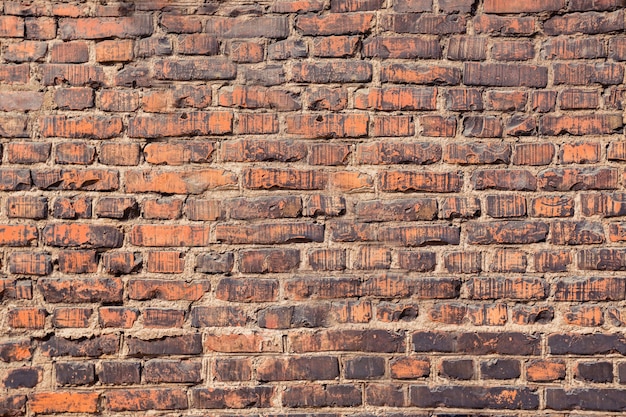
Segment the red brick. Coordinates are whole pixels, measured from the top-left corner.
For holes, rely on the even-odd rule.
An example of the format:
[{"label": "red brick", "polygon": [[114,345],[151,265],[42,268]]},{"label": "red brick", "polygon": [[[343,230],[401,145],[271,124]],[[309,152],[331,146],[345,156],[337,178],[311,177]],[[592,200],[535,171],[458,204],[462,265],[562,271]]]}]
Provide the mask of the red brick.
[{"label": "red brick", "polygon": [[428,220],[436,219],[438,215],[437,202],[435,199],[424,199],[382,200],[378,200],[362,201],[356,204],[354,212],[357,218],[361,221],[371,222],[394,221],[405,221]]},{"label": "red brick", "polygon": [[48,213],[48,203],[46,197],[24,196],[15,196],[7,198],[7,216],[10,218],[19,218],[42,219],[47,217]]},{"label": "red brick", "polygon": [[108,40],[97,43],[95,47],[96,59],[97,62],[102,63],[127,62],[132,60],[134,56],[133,49],[134,51],[134,42],[131,40]]},{"label": "red brick", "polygon": [[55,148],[55,162],[58,164],[69,164],[88,165],[94,162],[95,156],[95,148],[85,143],[77,142],[66,142],[58,144]]},{"label": "red brick", "polygon": [[13,164],[33,164],[39,162],[45,162],[50,155],[51,144],[44,142],[11,142],[4,145],[5,152],[7,155],[7,160]]},{"label": "red brick", "polygon": [[129,166],[138,165],[140,158],[140,145],[133,143],[103,143],[101,146],[98,158],[100,163],[106,165]]},{"label": "red brick", "polygon": [[491,51],[492,58],[499,61],[525,61],[533,59],[535,54],[534,46],[532,42],[527,40],[518,40],[514,41],[506,40],[499,41],[494,41]]},{"label": "red brick", "polygon": [[551,250],[553,251],[543,250],[535,253],[534,263],[536,272],[566,272],[569,266],[572,262],[572,260],[570,252],[566,250]]},{"label": "red brick", "polygon": [[56,23],[55,19],[48,17],[27,17],[25,20],[25,39],[50,40],[56,38]]},{"label": "red brick", "polygon": [[330,166],[347,165],[349,161],[349,157],[351,153],[351,149],[349,145],[339,144],[319,144],[315,145],[312,145],[309,151],[308,161],[310,165],[328,165]]},{"label": "red brick", "polygon": [[441,158],[442,151],[440,145],[423,142],[406,143],[386,141],[387,142],[372,142],[368,144],[362,144],[357,146],[356,159],[358,164],[417,164],[423,165],[432,164],[438,162]]},{"label": "red brick", "polygon": [[40,119],[42,134],[45,137],[85,138],[100,139],[111,138],[120,134],[122,130],[122,120],[116,117],[90,116],[71,118],[64,116],[45,116]]},{"label": "red brick", "polygon": [[272,273],[289,272],[298,269],[300,262],[300,254],[298,250],[280,249],[262,249],[260,250],[248,250],[239,252],[239,266],[240,272],[247,273]]},{"label": "red brick", "polygon": [[532,360],[527,366],[526,371],[528,380],[535,382],[550,382],[564,379],[566,375],[566,365],[562,361],[554,360]]},{"label": "red brick", "polygon": [[237,179],[234,173],[217,169],[200,169],[192,171],[169,171],[155,172],[150,170],[134,171],[127,171],[125,189],[127,193],[137,193],[154,192],[168,194],[200,194],[210,189],[231,188],[237,184]]},{"label": "red brick", "polygon": [[11,274],[30,275],[49,275],[52,271],[52,264],[50,254],[43,252],[12,252],[9,257],[9,270]]},{"label": "red brick", "polygon": [[407,110],[436,110],[436,104],[437,90],[434,88],[420,88],[422,89],[403,87],[390,87],[382,89],[371,89],[364,91],[360,90],[356,92],[354,106],[358,109],[368,109],[388,111]]},{"label": "red brick", "polygon": [[538,176],[538,184],[541,189],[547,191],[595,190],[610,189],[614,189],[618,188],[619,179],[618,172],[611,168],[573,168],[547,169],[541,172]]},{"label": "red brick", "polygon": [[372,13],[355,13],[353,14],[329,14],[321,16],[312,15],[300,16],[296,19],[296,23],[295,27],[304,35],[332,35],[353,34],[364,33],[369,30],[374,17]]},{"label": "red brick", "polygon": [[318,57],[335,57],[337,58],[353,56],[357,52],[357,48],[359,45],[359,38],[355,36],[329,36],[327,37],[318,37],[314,38],[312,55]]},{"label": "red brick", "polygon": [[171,274],[175,273],[179,274],[184,271],[185,263],[185,258],[183,253],[174,251],[160,251],[156,252],[152,251],[148,253],[146,268],[147,272]]},{"label": "red brick", "polygon": [[272,11],[275,13],[304,13],[309,12],[320,11],[323,7],[325,3],[321,0],[288,0],[275,3],[272,7]]},{"label": "red brick", "polygon": [[93,311],[91,308],[56,308],[52,317],[52,325],[56,328],[85,328],[89,326],[89,322]]},{"label": "red brick", "polygon": [[529,215],[533,217],[570,217],[574,215],[574,208],[575,204],[573,198],[568,196],[560,196],[542,196],[533,198],[529,203]]},{"label": "red brick", "polygon": [[210,243],[209,228],[205,226],[173,225],[136,225],[131,230],[130,239],[130,243],[137,246],[161,247],[176,246],[206,246]]},{"label": "red brick", "polygon": [[476,85],[500,87],[522,86],[529,87],[542,88],[546,87],[548,80],[548,68],[539,66],[515,64],[492,64],[464,63],[463,82],[467,85]]},{"label": "red brick", "polygon": [[67,169],[41,170],[32,170],[32,177],[34,185],[40,189],[49,190],[73,190],[96,191],[111,191],[119,188],[119,174],[117,171],[100,169],[75,169],[67,167]]},{"label": "red brick", "polygon": [[59,109],[68,110],[83,110],[94,106],[94,91],[90,88],[77,87],[77,88],[56,89],[54,96],[54,102]]},{"label": "red brick", "polygon": [[3,51],[4,60],[11,62],[27,62],[40,61],[46,55],[47,49],[47,45],[45,42],[33,41],[24,41],[20,43],[6,45]]},{"label": "red brick", "polygon": [[466,18],[465,16],[425,13],[421,14],[406,13],[402,14],[390,14],[386,19],[381,22],[381,27],[387,30],[399,33],[430,34],[444,35],[453,34],[465,33],[466,29]]},{"label": "red brick", "polygon": [[486,142],[468,142],[470,143],[447,144],[444,151],[443,161],[447,163],[462,164],[508,164],[510,161],[511,150],[510,145],[506,144]]},{"label": "red brick", "polygon": [[139,106],[139,97],[138,92],[121,90],[103,90],[100,94],[99,107],[101,110],[111,112],[131,112],[136,110]]},{"label": "red brick", "polygon": [[361,83],[371,81],[373,72],[371,64],[365,61],[332,61],[328,62],[322,61],[316,62],[304,62],[294,64],[292,70],[292,81],[299,83],[313,83],[317,84],[340,83]]},{"label": "red brick", "polygon": [[320,249],[309,252],[309,264],[314,271],[323,271],[344,270],[346,267],[346,255],[345,250],[339,249]]},{"label": "red brick", "polygon": [[527,257],[524,251],[514,249],[497,249],[494,254],[489,269],[494,272],[514,272],[521,273],[526,272],[527,266]]},{"label": "red brick", "polygon": [[25,138],[29,136],[28,127],[28,120],[26,116],[18,115],[13,115],[11,116],[0,116],[0,133],[3,137],[12,138]]},{"label": "red brick", "polygon": [[205,55],[209,56],[218,54],[219,50],[219,42],[217,38],[211,35],[205,34],[192,34],[188,35],[180,35],[178,38],[178,46],[177,51],[183,55]]},{"label": "red brick", "polygon": [[89,197],[80,197],[78,196],[73,198],[61,197],[57,198],[54,200],[52,213],[55,218],[67,219],[86,218],[91,218],[92,214],[92,199]]},{"label": "red brick", "polygon": [[560,160],[562,164],[581,163],[594,163],[599,162],[601,149],[599,143],[584,142],[564,144],[561,147]]},{"label": "red brick", "polygon": [[547,39],[543,44],[543,56],[547,59],[591,59],[602,58],[607,56],[605,44],[600,39],[590,38],[579,38],[555,37]]},{"label": "red brick", "polygon": [[234,62],[243,63],[255,63],[263,61],[265,52],[264,45],[254,42],[233,42],[230,46],[230,55]]},{"label": "red brick", "polygon": [[254,168],[250,168],[245,170],[243,174],[244,177],[243,186],[250,189],[271,189],[275,188],[293,190],[317,190],[325,188],[328,180],[327,175],[322,172],[310,170],[304,171],[292,169]]},{"label": "red brick", "polygon": [[515,13],[532,13],[548,11],[557,11],[565,7],[566,3],[564,0],[550,0],[546,1],[538,0],[531,0],[520,4],[516,3],[512,4],[509,2],[502,0],[486,0],[484,6],[485,13],[498,13],[502,14]]},{"label": "red brick", "polygon": [[202,28],[202,21],[198,17],[192,16],[188,16],[177,14],[173,14],[165,13],[161,18],[160,26],[164,28],[166,32],[177,33],[187,33],[200,32]]},{"label": "red brick", "polygon": [[14,16],[2,16],[0,19],[0,37],[9,37],[20,38],[24,37],[24,19],[20,17]]},{"label": "red brick", "polygon": [[235,133],[242,134],[269,134],[278,133],[279,127],[278,118],[276,114],[247,113],[245,114],[239,114],[237,120]]},{"label": "red brick", "polygon": [[544,279],[536,278],[471,278],[468,283],[468,292],[471,299],[481,300],[496,299],[537,300],[546,298],[548,294],[548,287]]},{"label": "red brick", "polygon": [[205,31],[222,38],[255,38],[260,37],[276,39],[283,39],[288,37],[289,33],[289,21],[288,16],[249,16],[248,18],[236,17],[212,17],[207,20]]},{"label": "red brick", "polygon": [[213,142],[194,142],[190,141],[182,142],[176,142],[173,141],[165,143],[149,143],[143,148],[145,161],[152,164],[179,165],[187,164],[191,162],[196,163],[203,163],[210,162],[212,154],[215,148]]},{"label": "red brick", "polygon": [[83,392],[58,391],[54,392],[39,392],[30,394],[28,398],[29,409],[34,413],[40,414],[63,413],[97,413],[100,394],[96,392]]},{"label": "red brick", "polygon": [[302,242],[323,242],[324,226],[320,224],[299,222],[300,223],[269,223],[257,225],[256,224],[244,225],[218,224],[215,229],[216,239],[224,243],[237,244],[251,243],[258,244],[282,244]]},{"label": "red brick", "polygon": [[240,387],[217,388],[194,388],[192,391],[192,400],[194,405],[199,408],[212,409],[241,409],[250,407],[261,408],[267,408],[271,406],[271,401],[275,388],[270,386],[258,385],[259,386],[249,387],[244,386]]},{"label": "red brick", "polygon": [[[77,279],[75,276],[70,278],[39,278],[38,285],[40,291],[43,295],[45,301],[51,303],[92,303],[97,302],[114,303],[118,303],[122,301],[123,284],[121,280],[116,278],[89,278]],[[92,340],[96,346],[97,341]]]},{"label": "red brick", "polygon": [[223,58],[216,57],[201,60],[193,58],[175,61],[167,60],[156,61],[154,69],[154,78],[158,80],[191,81],[189,80],[227,80],[236,78],[237,67],[232,62],[224,60]]},{"label": "red brick", "polygon": [[533,191],[537,189],[537,180],[533,174],[527,170],[507,170],[492,169],[488,170],[476,170],[472,176],[473,188],[477,190],[484,190],[488,189],[503,190]]},{"label": "red brick", "polygon": [[256,109],[257,108],[265,108],[288,111],[301,109],[301,105],[297,94],[286,90],[269,89],[265,87],[253,86],[237,86],[230,88],[224,88],[220,90],[219,99],[219,105],[227,107],[236,107]]},{"label": "red brick", "polygon": [[381,70],[380,78],[382,82],[387,83],[427,84],[446,85],[456,85],[460,84],[461,78],[461,72],[458,68],[442,66],[433,66],[406,64],[384,64]]},{"label": "red brick", "polygon": [[475,61],[485,60],[487,53],[487,39],[483,37],[473,36],[451,36],[448,46],[447,58],[451,60],[466,61],[466,60]]},{"label": "red brick", "polygon": [[[143,323],[146,328],[163,328],[182,327],[185,319],[185,314],[184,310],[157,308],[147,308],[142,313]],[[181,381],[170,381],[173,382],[183,382]],[[145,379],[150,379],[147,375]],[[152,382],[159,382],[157,381],[149,381]]]},{"label": "red brick", "polygon": [[[230,278],[224,278],[219,281],[216,290],[216,298],[222,300],[234,302],[263,302],[276,301],[278,296],[278,283],[276,280],[266,279],[254,281]],[[218,340],[214,340],[215,345],[219,346]],[[233,345],[237,345],[236,340]]]},{"label": "red brick", "polygon": [[534,91],[531,95],[531,107],[533,111],[544,113],[552,111],[555,109],[557,95],[557,91]]},{"label": "red brick", "polygon": [[513,165],[529,165],[533,166],[546,165],[550,164],[554,157],[555,153],[554,145],[550,143],[525,143],[521,144],[516,144],[514,149],[515,149],[513,160]]},{"label": "red brick", "polygon": [[128,286],[128,295],[130,299],[137,300],[143,300],[158,299],[170,301],[184,300],[191,301],[198,301],[210,288],[210,282],[205,280],[186,282],[171,280],[164,280],[140,278],[130,280]]},{"label": "red brick", "polygon": [[43,77],[42,81],[44,85],[49,86],[56,85],[62,83],[66,83],[73,86],[97,86],[105,84],[105,76],[103,68],[89,65],[71,64],[42,64]]},{"label": "red brick", "polygon": [[232,132],[232,121],[233,117],[232,113],[226,112],[191,112],[187,113],[153,116],[140,116],[132,117],[129,121],[128,135],[132,137],[153,138],[167,136],[171,137],[182,136],[213,135],[211,134],[219,135]]},{"label": "red brick", "polygon": [[86,250],[82,251],[78,250],[72,251],[60,251],[58,257],[59,271],[65,273],[83,274],[84,273],[93,273],[97,271],[98,264],[96,256],[96,251],[92,250]]},{"label": "red brick", "polygon": [[527,94],[522,91],[489,91],[486,96],[486,108],[489,110],[508,111],[506,112],[515,111],[523,111],[526,105],[527,99]]},{"label": "red brick", "polygon": [[438,116],[423,116],[419,119],[422,129],[422,133],[424,136],[441,137],[453,137],[456,135],[457,127],[457,122],[455,118]]},{"label": "red brick", "polygon": [[363,41],[363,53],[365,57],[395,59],[393,58],[406,59],[415,59],[419,58],[426,59],[439,59],[442,55],[442,47],[436,39],[429,39],[410,37],[385,36],[387,37],[370,37]]},{"label": "red brick", "polygon": [[19,84],[26,84],[30,79],[30,73],[29,64],[20,64],[16,65],[0,65],[0,83]]},{"label": "red brick", "polygon": [[301,142],[296,142],[289,140],[270,141],[252,140],[247,140],[242,140],[229,142],[222,144],[222,156],[223,160],[231,162],[248,162],[273,161],[290,162],[300,160],[305,158],[307,151],[305,144]]},{"label": "red brick", "polygon": [[287,126],[286,132],[290,134],[311,138],[358,137],[367,135],[368,129],[368,116],[363,114],[341,114],[319,115],[305,114],[307,115],[289,115],[286,120]]},{"label": "red brick", "polygon": [[390,171],[384,171],[378,174],[379,189],[383,191],[396,192],[414,191],[444,193],[460,191],[463,181],[462,177],[457,173],[422,172],[402,171]]},{"label": "red brick", "polygon": [[557,63],[553,64],[554,76],[554,85],[564,84],[586,86],[596,83],[604,85],[621,84],[624,78],[624,70],[623,66],[613,63],[604,63],[590,64],[573,62],[575,63]]},{"label": "red brick", "polygon": [[26,224],[20,225],[11,225],[5,224],[0,226],[0,245],[15,247],[20,246],[30,246],[30,243],[38,239],[38,232],[35,226]]},{"label": "red brick", "polygon": [[96,18],[61,19],[59,23],[59,31],[60,35],[63,40],[83,39],[100,39],[113,37],[126,38],[149,35],[153,32],[152,21],[152,16],[149,14],[141,14],[137,13],[130,17]]},{"label": "red brick", "polygon": [[31,308],[20,308],[18,309],[9,309],[7,316],[7,323],[9,327],[16,329],[44,329],[47,313],[45,309]]},{"label": "red brick", "polygon": [[563,315],[565,324],[584,327],[595,327],[600,326],[604,323],[603,310],[598,306],[573,306]]},{"label": "red brick", "polygon": [[444,266],[447,271],[451,273],[474,274],[482,271],[482,255],[478,252],[452,252],[444,255]]},{"label": "red brick", "polygon": [[471,244],[516,244],[533,243],[545,241],[548,234],[548,224],[541,222],[513,221],[504,221],[500,222],[476,223],[468,223],[465,228],[468,235],[468,242]]},{"label": "red brick", "polygon": [[106,409],[118,412],[125,411],[170,410],[186,409],[188,406],[187,394],[185,390],[178,388],[163,388],[159,389],[134,389],[114,390],[106,392]]},{"label": "red brick", "polygon": [[240,219],[244,220],[261,218],[262,219],[285,218],[290,218],[299,217],[302,211],[302,202],[299,197],[291,196],[286,196],[280,197],[275,197],[239,198],[225,200],[224,205],[231,219]]},{"label": "red brick", "polygon": [[624,30],[625,26],[623,9],[615,12],[602,14],[594,12],[578,13],[569,13],[562,16],[555,16],[544,22],[544,32],[549,36],[578,33],[587,34],[598,34]]},{"label": "red brick", "polygon": [[372,119],[373,123],[371,131],[371,134],[376,137],[387,136],[402,136],[400,137],[414,136],[415,132],[415,126],[412,116],[398,115],[399,116],[391,115],[386,115],[384,116],[374,116]]}]

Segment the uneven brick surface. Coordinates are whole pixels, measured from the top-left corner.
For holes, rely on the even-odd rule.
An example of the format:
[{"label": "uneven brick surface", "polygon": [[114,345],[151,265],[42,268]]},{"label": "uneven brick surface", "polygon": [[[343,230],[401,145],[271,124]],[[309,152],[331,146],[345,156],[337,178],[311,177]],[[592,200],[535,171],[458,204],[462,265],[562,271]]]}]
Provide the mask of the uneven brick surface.
[{"label": "uneven brick surface", "polygon": [[193,0],[81,1],[13,0],[0,2],[0,417],[47,415],[271,417],[516,417],[617,416],[626,413],[626,140],[624,133],[626,39],[625,0]]}]

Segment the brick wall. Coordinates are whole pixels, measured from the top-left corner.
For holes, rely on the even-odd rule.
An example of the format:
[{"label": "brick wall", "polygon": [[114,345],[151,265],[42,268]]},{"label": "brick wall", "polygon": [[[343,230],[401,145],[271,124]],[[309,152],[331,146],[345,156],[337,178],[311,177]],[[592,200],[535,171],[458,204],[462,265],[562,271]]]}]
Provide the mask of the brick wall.
[{"label": "brick wall", "polygon": [[348,0],[206,1],[69,2],[1,1],[0,28],[0,247],[0,416],[76,413],[90,415],[226,416],[358,417],[375,416],[568,416],[574,408],[596,417],[626,410],[626,245],[626,142],[623,135],[625,23],[624,0]]}]

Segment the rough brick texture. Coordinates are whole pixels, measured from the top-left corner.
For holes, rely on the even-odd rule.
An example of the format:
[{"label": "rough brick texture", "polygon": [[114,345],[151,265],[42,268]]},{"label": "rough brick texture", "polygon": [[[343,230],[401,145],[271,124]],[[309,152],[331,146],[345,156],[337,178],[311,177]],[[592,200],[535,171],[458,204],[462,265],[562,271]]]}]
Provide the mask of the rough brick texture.
[{"label": "rough brick texture", "polygon": [[273,417],[598,417],[623,415],[626,410],[626,142],[624,131],[626,43],[625,0],[76,0],[0,0],[0,417],[43,415]]}]

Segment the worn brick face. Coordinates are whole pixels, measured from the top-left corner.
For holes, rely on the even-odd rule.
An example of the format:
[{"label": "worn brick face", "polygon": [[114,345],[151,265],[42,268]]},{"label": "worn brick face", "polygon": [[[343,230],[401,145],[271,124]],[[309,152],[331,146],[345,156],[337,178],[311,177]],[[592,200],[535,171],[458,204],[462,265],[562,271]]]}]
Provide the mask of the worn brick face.
[{"label": "worn brick face", "polygon": [[616,415],[626,410],[626,340],[621,330],[626,324],[626,182],[624,1],[618,0],[316,0],[83,2],[3,1],[0,12],[0,417],[135,414],[298,417],[516,416]]}]

